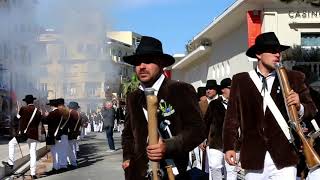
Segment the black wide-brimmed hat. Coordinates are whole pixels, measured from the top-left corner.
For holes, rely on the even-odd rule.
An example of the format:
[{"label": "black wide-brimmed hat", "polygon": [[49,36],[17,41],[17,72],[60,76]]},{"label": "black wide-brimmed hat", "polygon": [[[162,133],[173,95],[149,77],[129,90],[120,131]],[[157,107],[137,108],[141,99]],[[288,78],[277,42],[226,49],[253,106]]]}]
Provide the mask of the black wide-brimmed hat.
[{"label": "black wide-brimmed hat", "polygon": [[220,83],[220,89],[226,88],[230,88],[231,86],[231,79],[230,78],[227,78],[223,79]]},{"label": "black wide-brimmed hat", "polygon": [[31,101],[32,102],[36,99],[38,99],[32,96],[34,95],[26,95],[24,99],[21,99],[26,102],[30,102]]},{"label": "black wide-brimmed hat", "polygon": [[199,87],[197,88],[197,92],[198,98],[199,98],[206,95],[206,87]]},{"label": "black wide-brimmed hat", "polygon": [[206,90],[209,89],[213,89],[217,91],[218,89],[219,91],[219,86],[216,81],[217,80],[207,80],[206,85]]},{"label": "black wide-brimmed hat", "polygon": [[280,43],[274,32],[266,32],[268,33],[263,33],[257,36],[255,40],[255,44],[250,47],[246,52],[246,55],[252,58],[256,58],[256,53],[259,52],[263,52],[266,50],[272,49],[276,49],[280,50],[280,52],[290,48],[290,46],[282,45]]},{"label": "black wide-brimmed hat", "polygon": [[65,104],[65,100],[63,98],[60,98],[56,99],[57,106],[58,105],[64,105]]},{"label": "black wide-brimmed hat", "polygon": [[163,53],[162,44],[158,39],[151,37],[146,36],[142,36],[139,44],[134,54],[129,56],[124,56],[123,59],[126,63],[136,66],[140,64],[141,62],[158,64],[164,67],[166,67],[172,65],[175,61],[175,60],[171,55]]},{"label": "black wide-brimmed hat", "polygon": [[80,107],[78,103],[79,102],[72,101],[70,103],[69,101],[68,107],[72,109],[76,109],[80,108]]},{"label": "black wide-brimmed hat", "polygon": [[52,99],[48,101],[50,102],[45,105],[55,106],[56,107],[58,105],[56,99]]}]

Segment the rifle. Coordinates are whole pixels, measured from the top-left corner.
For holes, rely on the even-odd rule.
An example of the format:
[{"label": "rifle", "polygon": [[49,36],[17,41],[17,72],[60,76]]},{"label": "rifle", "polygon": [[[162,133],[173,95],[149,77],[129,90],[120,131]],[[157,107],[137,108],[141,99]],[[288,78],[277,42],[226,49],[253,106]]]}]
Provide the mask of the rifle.
[{"label": "rifle", "polygon": [[[148,129],[149,145],[157,144],[159,140],[158,127],[158,120],[157,116],[158,102],[157,96],[154,95],[154,89],[152,88],[146,88],[145,91],[146,100],[147,104],[148,120]],[[159,162],[155,162],[151,161],[151,169],[152,167],[151,178],[154,180],[160,180],[163,176],[162,171],[161,173]],[[167,165],[166,168],[169,180],[174,180],[175,178],[172,169],[172,165]]]},{"label": "rifle", "polygon": [[307,139],[304,135],[300,122],[298,115],[298,113],[295,105],[288,106],[286,102],[286,99],[289,94],[290,91],[292,90],[289,84],[288,78],[285,67],[282,64],[278,63],[276,65],[276,70],[279,80],[282,92],[284,99],[287,112],[289,119],[289,124],[292,129],[296,132],[300,139],[302,143],[303,150],[306,161],[307,166],[309,169],[313,169],[319,166],[320,164],[320,158],[319,156],[314,149],[312,145],[311,140],[310,138]]},{"label": "rifle", "polygon": [[19,148],[19,150],[23,159],[24,156],[19,142],[17,140],[17,144]]},{"label": "rifle", "polygon": [[[147,105],[148,119],[148,135],[149,139],[148,144],[151,145],[157,144],[159,139],[158,132],[157,111],[158,105],[157,107],[158,100],[156,96],[154,94],[154,89],[150,88],[146,88],[145,91]],[[161,179],[161,175],[159,162],[150,161],[152,170],[151,175],[151,176],[153,180],[159,180]]]}]

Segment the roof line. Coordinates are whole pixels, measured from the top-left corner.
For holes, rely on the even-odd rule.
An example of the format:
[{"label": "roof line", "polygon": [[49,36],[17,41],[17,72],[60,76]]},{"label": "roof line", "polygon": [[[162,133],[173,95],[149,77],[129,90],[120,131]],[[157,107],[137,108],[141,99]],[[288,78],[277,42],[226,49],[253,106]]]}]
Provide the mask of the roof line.
[{"label": "roof line", "polygon": [[199,38],[206,32],[213,27],[220,21],[228,14],[232,11],[237,7],[243,3],[244,3],[245,0],[238,0],[235,2],[230,6],[221,14],[216,18],[203,30],[195,36],[192,40],[193,41],[197,40]]}]

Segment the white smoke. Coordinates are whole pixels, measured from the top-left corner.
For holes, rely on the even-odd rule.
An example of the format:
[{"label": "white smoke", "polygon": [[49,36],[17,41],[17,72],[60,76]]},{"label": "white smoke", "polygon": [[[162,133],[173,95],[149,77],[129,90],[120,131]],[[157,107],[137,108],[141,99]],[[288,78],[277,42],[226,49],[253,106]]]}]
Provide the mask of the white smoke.
[{"label": "white smoke", "polygon": [[109,87],[114,90],[117,90],[119,85],[119,68],[110,60],[109,51],[107,45],[106,32],[110,30],[110,15],[109,11],[111,6],[111,0],[41,0],[39,6],[39,20],[43,25],[44,27],[54,29],[59,36],[60,42],[63,46],[63,58],[58,62],[64,64],[63,70],[58,70],[58,72],[52,73],[52,79],[58,79],[59,82],[63,82],[66,88],[76,88],[81,89],[80,84],[72,84],[74,83],[71,78],[64,78],[72,72],[74,76],[78,76],[87,81],[85,83],[84,92],[79,93],[86,94],[93,89],[105,88]]}]

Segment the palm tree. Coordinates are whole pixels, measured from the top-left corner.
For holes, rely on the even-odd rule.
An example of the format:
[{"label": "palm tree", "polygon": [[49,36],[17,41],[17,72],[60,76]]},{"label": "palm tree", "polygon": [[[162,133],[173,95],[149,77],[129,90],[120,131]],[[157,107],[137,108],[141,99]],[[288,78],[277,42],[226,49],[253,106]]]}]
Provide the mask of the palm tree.
[{"label": "palm tree", "polygon": [[290,3],[294,2],[295,1],[304,2],[312,5],[313,6],[318,6],[319,8],[320,4],[320,0],[280,0],[281,2]]},{"label": "palm tree", "polygon": [[133,74],[130,80],[126,81],[127,82],[122,83],[122,94],[126,97],[128,93],[132,92],[138,88],[139,87],[139,83],[140,83],[136,74]]}]

